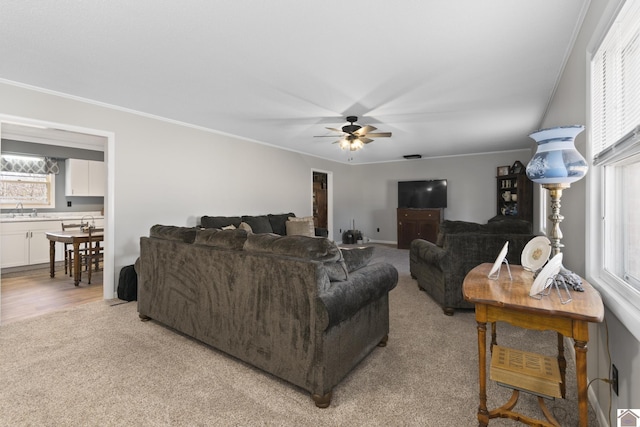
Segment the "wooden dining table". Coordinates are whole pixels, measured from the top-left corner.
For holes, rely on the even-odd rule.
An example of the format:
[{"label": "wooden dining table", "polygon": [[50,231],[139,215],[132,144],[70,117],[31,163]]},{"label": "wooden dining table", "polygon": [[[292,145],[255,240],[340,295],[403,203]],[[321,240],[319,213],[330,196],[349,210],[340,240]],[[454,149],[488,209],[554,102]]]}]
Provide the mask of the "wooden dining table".
[{"label": "wooden dining table", "polygon": [[91,233],[78,230],[68,230],[64,231],[47,232],[46,236],[50,244],[50,277],[55,278],[55,243],[58,242],[73,244],[73,259],[77,261],[73,263],[73,271],[74,285],[78,287],[81,277],[80,246],[85,243],[89,243],[102,242],[104,239],[104,231],[92,231]]}]

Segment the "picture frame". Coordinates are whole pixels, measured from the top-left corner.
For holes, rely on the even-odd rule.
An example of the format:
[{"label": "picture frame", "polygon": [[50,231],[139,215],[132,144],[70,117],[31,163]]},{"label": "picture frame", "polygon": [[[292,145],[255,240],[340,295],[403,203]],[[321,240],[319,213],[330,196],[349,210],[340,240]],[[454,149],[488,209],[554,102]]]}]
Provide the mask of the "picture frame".
[{"label": "picture frame", "polygon": [[510,166],[506,165],[508,166],[501,166],[497,167],[497,176],[504,176],[509,175],[510,171]]},{"label": "picture frame", "polygon": [[514,162],[514,163],[511,167],[511,173],[514,174],[520,174],[524,172],[525,170],[525,168],[523,164],[518,160]]}]

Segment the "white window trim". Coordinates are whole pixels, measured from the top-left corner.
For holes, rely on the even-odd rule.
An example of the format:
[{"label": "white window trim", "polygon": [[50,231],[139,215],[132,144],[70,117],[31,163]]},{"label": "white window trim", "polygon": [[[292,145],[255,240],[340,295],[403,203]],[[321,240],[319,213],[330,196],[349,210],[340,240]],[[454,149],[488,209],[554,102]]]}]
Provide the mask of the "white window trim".
[{"label": "white window trim", "polygon": [[[607,272],[604,268],[604,240],[603,203],[604,173],[601,167],[591,167],[586,179],[587,190],[586,195],[586,246],[585,250],[586,264],[586,278],[601,294],[606,309],[613,313],[635,338],[640,341],[640,292]],[[591,130],[591,61],[600,42],[604,37],[617,13],[624,4],[624,0],[618,0],[610,3],[587,49],[586,62],[587,77],[585,90],[587,101],[586,106],[587,128]],[[587,136],[587,159],[593,159],[591,135],[588,131]]]},{"label": "white window trim", "polygon": [[[603,185],[603,171],[598,167],[594,167],[587,176],[587,204],[586,221],[587,225],[586,242],[586,272],[587,280],[600,292],[606,308],[614,314],[640,342],[640,292],[611,274],[604,269],[604,232],[603,213],[601,209],[603,196],[601,189]],[[591,155],[589,146],[586,154]]]}]

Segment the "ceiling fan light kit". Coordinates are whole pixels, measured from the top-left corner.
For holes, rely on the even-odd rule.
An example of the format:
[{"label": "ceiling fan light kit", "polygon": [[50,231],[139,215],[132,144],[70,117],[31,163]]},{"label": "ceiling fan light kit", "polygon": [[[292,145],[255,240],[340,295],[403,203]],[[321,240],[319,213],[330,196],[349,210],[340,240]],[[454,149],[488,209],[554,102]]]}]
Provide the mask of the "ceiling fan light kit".
[{"label": "ceiling fan light kit", "polygon": [[346,119],[349,124],[344,126],[340,129],[328,127],[326,129],[335,132],[343,133],[343,138],[333,143],[338,143],[341,149],[351,151],[356,151],[364,147],[364,145],[374,141],[372,138],[391,137],[391,132],[384,132],[370,133],[378,128],[369,125],[361,126],[354,123],[358,120],[357,116],[347,116]]}]

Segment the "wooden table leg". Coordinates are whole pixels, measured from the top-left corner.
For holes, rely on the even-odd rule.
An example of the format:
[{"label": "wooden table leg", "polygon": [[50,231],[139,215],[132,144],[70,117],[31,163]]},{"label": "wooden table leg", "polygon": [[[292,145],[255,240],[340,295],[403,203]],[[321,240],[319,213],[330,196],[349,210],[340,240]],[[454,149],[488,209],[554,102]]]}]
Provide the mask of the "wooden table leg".
[{"label": "wooden table leg", "polygon": [[79,245],[80,247],[80,242],[74,240],[73,244],[74,256],[74,260],[73,264],[74,268],[74,284],[75,286],[79,286],[80,279],[81,275],[81,263]]},{"label": "wooden table leg", "polygon": [[55,241],[51,240],[50,241],[50,248],[49,252],[50,258],[50,277],[53,278],[55,277]]},{"label": "wooden table leg", "polygon": [[576,340],[574,346],[576,357],[577,392],[578,396],[579,427],[588,427],[588,403],[587,380],[587,360],[586,362],[587,345],[587,341],[580,341]]},{"label": "wooden table leg", "polygon": [[489,420],[489,412],[487,408],[486,377],[486,322],[477,321],[478,339],[479,381],[479,396],[480,402],[477,416],[479,424],[479,427],[487,427]]}]

